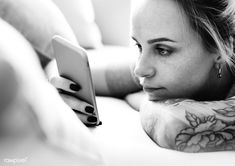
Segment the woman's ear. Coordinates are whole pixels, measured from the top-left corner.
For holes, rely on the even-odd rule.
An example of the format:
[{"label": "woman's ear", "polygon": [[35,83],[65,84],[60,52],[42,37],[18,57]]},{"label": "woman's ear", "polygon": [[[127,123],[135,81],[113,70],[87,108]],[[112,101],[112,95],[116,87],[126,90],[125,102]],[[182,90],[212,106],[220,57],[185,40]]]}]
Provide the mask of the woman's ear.
[{"label": "woman's ear", "polygon": [[214,60],[215,64],[222,64],[223,63],[223,59],[222,56],[218,53],[217,55],[216,53]]}]

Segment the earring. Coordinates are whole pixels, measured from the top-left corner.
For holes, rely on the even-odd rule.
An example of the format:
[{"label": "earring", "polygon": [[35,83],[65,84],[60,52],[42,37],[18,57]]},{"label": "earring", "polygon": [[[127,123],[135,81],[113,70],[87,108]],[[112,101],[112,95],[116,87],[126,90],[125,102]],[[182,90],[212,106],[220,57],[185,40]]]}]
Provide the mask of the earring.
[{"label": "earring", "polygon": [[222,69],[221,64],[218,64],[218,71],[217,78],[220,78],[218,79],[222,78]]}]

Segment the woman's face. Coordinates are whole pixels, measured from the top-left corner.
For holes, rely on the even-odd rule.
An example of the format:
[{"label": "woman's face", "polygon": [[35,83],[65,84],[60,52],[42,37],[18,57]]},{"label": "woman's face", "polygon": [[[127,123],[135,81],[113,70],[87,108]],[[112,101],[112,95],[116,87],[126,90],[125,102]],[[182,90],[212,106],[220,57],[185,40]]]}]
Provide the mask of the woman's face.
[{"label": "woman's face", "polygon": [[144,0],[141,6],[133,13],[132,32],[133,39],[135,40],[140,52],[139,58],[136,64],[135,73],[140,79],[141,84],[143,85],[144,91],[148,93],[149,100],[159,100],[171,98],[192,98],[199,96],[209,88],[210,88],[210,82],[213,81],[212,75],[215,75],[214,63],[215,55],[211,55],[204,47],[200,37],[191,27],[184,12],[183,11],[174,0]]}]

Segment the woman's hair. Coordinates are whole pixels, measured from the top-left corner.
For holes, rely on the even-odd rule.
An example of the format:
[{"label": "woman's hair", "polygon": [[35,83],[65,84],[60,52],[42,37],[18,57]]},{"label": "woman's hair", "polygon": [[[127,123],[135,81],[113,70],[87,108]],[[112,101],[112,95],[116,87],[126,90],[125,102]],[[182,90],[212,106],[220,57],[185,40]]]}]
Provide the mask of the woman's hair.
[{"label": "woman's hair", "polygon": [[201,37],[207,50],[211,52],[219,52],[221,56],[226,62],[229,66],[233,74],[235,74],[235,55],[234,51],[235,41],[234,36],[235,38],[235,0],[175,0],[184,10],[189,20],[192,27]]}]

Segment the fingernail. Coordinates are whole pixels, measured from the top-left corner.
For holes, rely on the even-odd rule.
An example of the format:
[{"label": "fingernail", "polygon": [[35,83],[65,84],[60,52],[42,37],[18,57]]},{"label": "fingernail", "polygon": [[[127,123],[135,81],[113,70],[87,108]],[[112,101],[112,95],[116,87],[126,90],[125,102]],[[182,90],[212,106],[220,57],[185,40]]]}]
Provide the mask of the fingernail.
[{"label": "fingernail", "polygon": [[74,112],[80,112],[78,110],[72,109]]},{"label": "fingernail", "polygon": [[93,113],[94,112],[94,108],[90,106],[86,106],[85,109],[86,112],[89,113]]},{"label": "fingernail", "polygon": [[97,118],[93,116],[91,116],[87,118],[87,121],[90,122],[97,122]]},{"label": "fingernail", "polygon": [[70,84],[70,89],[74,91],[79,91],[81,89],[80,86],[79,86],[75,84]]}]

